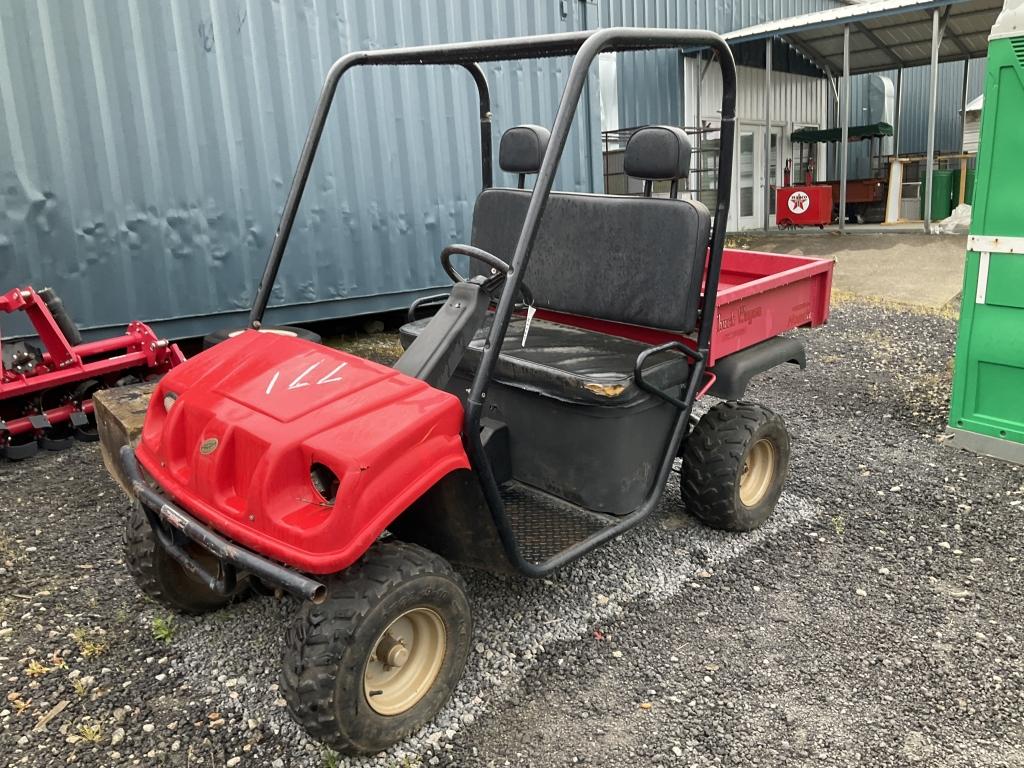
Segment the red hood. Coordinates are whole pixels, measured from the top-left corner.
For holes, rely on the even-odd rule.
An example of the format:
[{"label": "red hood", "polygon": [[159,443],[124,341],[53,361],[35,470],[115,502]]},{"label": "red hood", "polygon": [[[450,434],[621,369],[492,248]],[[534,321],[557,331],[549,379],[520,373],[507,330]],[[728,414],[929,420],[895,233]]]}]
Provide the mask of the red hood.
[{"label": "red hood", "polygon": [[[321,573],[339,570],[358,557],[390,521],[445,473],[469,466],[460,439],[463,411],[457,398],[397,371],[338,350],[295,338],[250,332],[224,342],[178,366],[159,382],[148,411],[137,458],[162,488],[195,515],[245,545],[304,570]],[[341,487],[334,505],[326,505],[310,483],[310,467],[322,463],[338,476]]]}]

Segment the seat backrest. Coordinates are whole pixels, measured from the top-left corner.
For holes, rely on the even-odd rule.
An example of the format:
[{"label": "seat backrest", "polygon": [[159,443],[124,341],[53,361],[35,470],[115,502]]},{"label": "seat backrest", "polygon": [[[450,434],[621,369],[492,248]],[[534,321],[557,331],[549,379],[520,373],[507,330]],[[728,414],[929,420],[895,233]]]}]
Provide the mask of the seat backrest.
[{"label": "seat backrest", "polygon": [[546,127],[535,125],[520,125],[504,131],[499,144],[499,165],[504,171],[518,174],[518,189],[524,189],[526,174],[537,174],[550,138],[550,132]]},{"label": "seat backrest", "polygon": [[[688,333],[696,327],[698,305],[710,230],[710,214],[701,203],[689,200],[553,192],[550,196],[539,226],[524,281],[531,290],[536,306],[578,315]],[[523,190],[495,188],[482,191],[474,211],[472,243],[511,263],[532,192]],[[681,131],[668,133],[677,143],[670,143],[663,128],[638,130],[626,148],[625,166],[643,170],[646,179],[676,178],[689,172],[689,145]],[[659,131],[659,136],[641,135],[646,131]]]}]

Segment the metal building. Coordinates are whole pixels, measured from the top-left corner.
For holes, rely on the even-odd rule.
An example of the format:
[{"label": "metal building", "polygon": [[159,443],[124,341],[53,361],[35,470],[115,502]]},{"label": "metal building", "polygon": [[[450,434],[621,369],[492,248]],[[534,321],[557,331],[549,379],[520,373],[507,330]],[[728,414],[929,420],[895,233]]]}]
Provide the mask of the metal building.
[{"label": "metal building", "polygon": [[[6,0],[0,7],[0,286],[54,285],[83,328],[99,329],[143,318],[168,336],[193,335],[241,321],[264,263],[319,87],[331,62],[350,50],[576,30],[614,24],[709,28],[722,32],[842,5],[834,0],[761,0],[753,4],[704,0],[448,0],[426,3],[409,0],[318,0],[286,4],[267,0],[170,0],[160,3],[90,3],[77,0]],[[436,258],[444,244],[465,239],[480,180],[476,89],[465,71],[410,72],[381,69],[358,74],[342,90],[275,291],[272,322],[294,322],[404,308],[417,296],[447,285]],[[697,121],[698,59],[660,53],[623,55],[617,68],[620,124]],[[569,60],[489,65],[495,138],[513,123],[551,123]],[[561,189],[598,190],[603,186],[598,88],[595,76],[555,183]],[[784,149],[790,126],[824,124],[829,93],[822,79],[796,73],[775,79],[772,127]],[[708,72],[703,104],[714,102],[714,73]],[[756,99],[750,95],[740,118],[753,120]],[[759,136],[741,137],[742,146],[758,153]],[[741,202],[733,227],[747,224]],[[761,164],[749,154],[751,175]]]},{"label": "metal building", "polygon": [[[0,10],[0,285],[53,285],[83,328],[99,328],[144,318],[168,336],[192,335],[241,320],[262,270],[322,81],[333,60],[351,50],[574,30],[584,23],[583,3],[546,0],[432,2],[332,0],[298,3],[263,0],[171,0],[159,3],[97,3],[66,0],[7,0]],[[442,245],[464,239],[480,183],[477,92],[465,70],[445,68],[432,72],[379,69],[357,74],[342,88],[277,286],[271,320],[293,322],[406,307],[420,293],[449,283],[437,263]],[[489,69],[496,133],[517,122],[551,123],[569,60],[493,64]],[[600,159],[583,129],[575,130],[557,182],[565,189],[593,189]]]}]

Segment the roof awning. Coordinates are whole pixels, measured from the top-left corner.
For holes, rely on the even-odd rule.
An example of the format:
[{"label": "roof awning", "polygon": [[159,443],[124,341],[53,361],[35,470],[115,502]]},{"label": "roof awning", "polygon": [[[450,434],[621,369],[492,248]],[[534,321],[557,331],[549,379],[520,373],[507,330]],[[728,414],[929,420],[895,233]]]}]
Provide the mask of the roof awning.
[{"label": "roof awning", "polygon": [[[833,143],[842,141],[842,128],[820,129],[803,128],[795,131],[791,134],[791,142],[796,143]],[[856,126],[850,126],[848,130],[848,140],[850,141],[889,136],[893,136],[893,126],[885,121],[876,123]]]},{"label": "roof awning", "polygon": [[820,69],[831,74],[841,73],[843,68],[843,27],[850,27],[850,72],[854,74],[930,64],[931,55],[932,13],[937,8],[945,22],[945,30],[939,50],[939,61],[961,60],[986,56],[989,33],[1003,5],[1003,0],[880,0],[775,21],[735,30],[723,36],[739,55],[746,47],[764,48],[765,39],[782,40],[797,50]]}]

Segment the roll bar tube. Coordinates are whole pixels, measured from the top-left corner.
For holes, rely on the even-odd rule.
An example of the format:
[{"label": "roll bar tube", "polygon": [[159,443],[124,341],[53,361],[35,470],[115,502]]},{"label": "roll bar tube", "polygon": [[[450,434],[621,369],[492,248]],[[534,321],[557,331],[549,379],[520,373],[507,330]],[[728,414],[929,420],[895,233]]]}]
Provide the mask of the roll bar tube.
[{"label": "roll bar tube", "polygon": [[479,97],[479,111],[480,127],[482,188],[487,189],[493,186],[492,146],[492,116],[489,89],[484,70],[476,63],[468,63],[462,65],[472,76],[477,86]]},{"label": "roll bar tube", "polygon": [[[338,59],[330,68],[320,93],[270,251],[250,312],[250,326],[260,327],[298,211],[316,153],[341,77],[352,67],[364,65],[455,65],[467,69],[473,77],[479,92],[482,148],[481,172],[485,189],[492,185],[492,152],[490,98],[485,75],[478,63],[485,61],[504,61],[563,56],[577,56],[569,79],[579,75],[577,66],[584,43],[600,37],[599,51],[644,50],[690,46],[708,46],[723,53],[723,140],[727,119],[731,138],[733,117],[726,118],[725,107],[730,104],[729,115],[735,112],[735,67],[730,50],[722,37],[710,32],[693,30],[673,30],[618,27],[599,30],[382,50],[352,52]],[[723,143],[723,154],[728,151],[731,168],[732,145]],[[565,106],[565,95],[570,91],[567,83],[560,109]],[[721,209],[721,191],[727,187],[719,187],[719,209]],[[564,136],[556,154],[560,158]],[[592,55],[588,54],[587,65],[592,61]],[[575,104],[580,99],[578,86]]]},{"label": "roll bar tube", "polygon": [[[377,59],[390,51],[375,52],[353,52],[336,61],[329,71],[317,103],[315,113],[306,137],[270,252],[250,311],[249,324],[254,329],[260,328],[295,220],[339,81],[348,70],[355,66],[388,63]],[[464,68],[471,74],[478,90],[481,146],[481,171],[483,188],[489,188],[493,185],[491,108],[489,88],[484,70],[475,62],[453,62]]]}]

